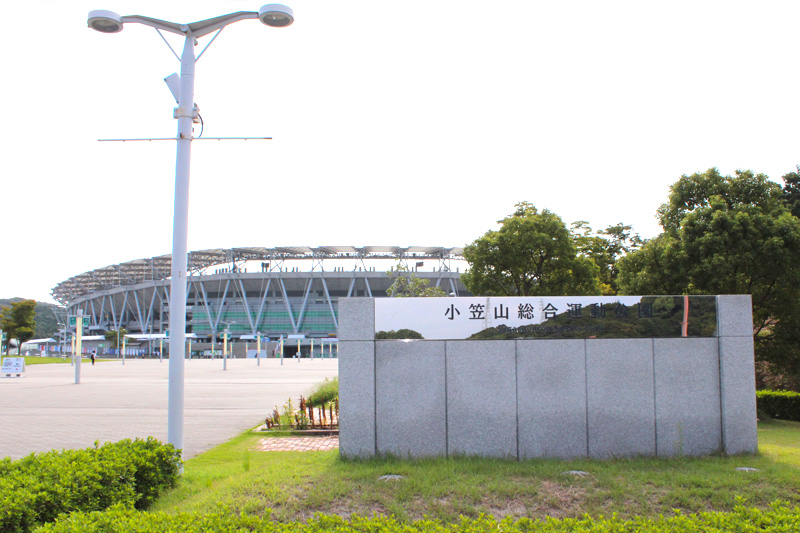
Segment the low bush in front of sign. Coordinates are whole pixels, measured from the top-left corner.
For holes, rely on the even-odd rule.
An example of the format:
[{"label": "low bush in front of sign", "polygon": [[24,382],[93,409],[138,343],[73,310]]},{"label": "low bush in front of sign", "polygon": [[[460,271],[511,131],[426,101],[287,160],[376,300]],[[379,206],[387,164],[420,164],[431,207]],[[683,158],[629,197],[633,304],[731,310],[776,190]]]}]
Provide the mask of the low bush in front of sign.
[{"label": "low bush in front of sign", "polygon": [[456,523],[445,523],[434,520],[421,520],[413,522],[402,522],[390,516],[376,516],[371,518],[355,517],[348,519],[330,515],[319,515],[305,522],[276,522],[267,518],[223,512],[211,514],[185,513],[176,514],[156,513],[144,513],[118,506],[108,511],[74,514],[62,517],[54,524],[49,524],[37,529],[35,533],[89,533],[159,531],[180,531],[184,533],[198,533],[212,531],[246,531],[256,533],[296,532],[300,533],[343,532],[406,533],[455,533],[459,532],[486,533],[501,531],[511,533],[547,533],[590,532],[599,533],[628,532],[693,533],[699,531],[708,533],[744,531],[796,531],[800,523],[800,509],[783,504],[775,504],[767,510],[739,507],[730,513],[706,512],[693,515],[676,514],[652,519],[644,518],[623,519],[616,516],[593,518],[589,517],[539,520],[506,518],[500,521],[485,515],[474,518],[463,517]]},{"label": "low bush in front of sign", "polygon": [[60,514],[76,511],[94,511],[103,510],[119,503],[135,508],[143,509],[150,505],[161,492],[176,485],[181,465],[180,453],[172,445],[164,444],[153,438],[108,443],[83,450],[63,450],[29,455],[15,462],[7,458],[0,462],[0,531],[29,531],[37,524],[54,521]]},{"label": "low bush in front of sign", "polygon": [[800,421],[800,393],[788,391],[759,391],[756,393],[758,410],[766,414],[770,417],[783,420]]}]

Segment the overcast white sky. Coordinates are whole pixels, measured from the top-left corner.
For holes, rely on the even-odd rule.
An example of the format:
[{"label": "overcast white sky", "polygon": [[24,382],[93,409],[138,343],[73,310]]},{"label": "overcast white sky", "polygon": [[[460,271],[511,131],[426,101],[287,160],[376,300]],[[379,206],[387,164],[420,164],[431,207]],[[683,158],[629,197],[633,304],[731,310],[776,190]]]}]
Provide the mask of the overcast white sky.
[{"label": "overcast white sky", "polygon": [[[799,1],[562,1],[295,1],[295,25],[282,29],[268,28],[251,19],[227,27],[198,63],[195,96],[205,122],[204,136],[274,136],[272,141],[193,143],[189,250],[235,246],[330,245],[462,246],[483,234],[524,200],[559,214],[567,223],[584,218],[597,230],[622,220],[647,238],[660,233],[653,214],[679,176],[716,166],[728,174],[739,168],[764,172],[777,181],[800,162]],[[171,252],[175,143],[97,143],[98,138],[175,137],[174,102],[162,78],[180,69],[179,63],[153,29],[131,23],[120,34],[102,35],[85,27],[88,10],[105,9],[187,23],[262,5],[238,1],[27,1],[4,6],[2,100],[2,259],[0,263],[0,297],[20,296],[49,301],[51,288],[68,277],[111,264]]]}]

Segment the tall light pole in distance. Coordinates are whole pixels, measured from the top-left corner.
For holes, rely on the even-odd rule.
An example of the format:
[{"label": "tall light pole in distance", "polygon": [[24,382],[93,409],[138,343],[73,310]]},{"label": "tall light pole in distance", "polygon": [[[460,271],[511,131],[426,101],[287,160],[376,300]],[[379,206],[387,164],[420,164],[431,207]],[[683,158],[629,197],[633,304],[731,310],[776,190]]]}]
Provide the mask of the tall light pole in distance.
[{"label": "tall light pole in distance", "polygon": [[[168,422],[167,441],[181,451],[184,446],[184,375],[186,310],[188,215],[190,165],[193,120],[199,117],[194,101],[195,63],[225,26],[245,19],[259,19],[264,25],[281,28],[291,25],[294,20],[292,9],[279,4],[269,4],[261,7],[258,12],[241,11],[188,24],[180,24],[137,15],[121,16],[111,11],[97,10],[89,12],[87,23],[89,27],[102,33],[116,33],[121,31],[125,23],[137,23],[152,27],[161,35],[162,31],[184,36],[184,47],[180,58],[181,68],[178,86],[166,80],[178,102],[173,116],[178,120],[173,235],[169,329],[172,334],[169,345],[171,354],[175,354],[169,361],[168,384]],[[195,57],[194,48],[197,44],[197,39],[213,32],[217,33],[199,55]]]},{"label": "tall light pole in distance", "polygon": [[238,323],[235,321],[227,322],[223,321],[221,322],[226,325],[224,332],[223,357],[223,370],[227,370],[227,363],[228,341],[228,337],[230,330],[230,326]]}]

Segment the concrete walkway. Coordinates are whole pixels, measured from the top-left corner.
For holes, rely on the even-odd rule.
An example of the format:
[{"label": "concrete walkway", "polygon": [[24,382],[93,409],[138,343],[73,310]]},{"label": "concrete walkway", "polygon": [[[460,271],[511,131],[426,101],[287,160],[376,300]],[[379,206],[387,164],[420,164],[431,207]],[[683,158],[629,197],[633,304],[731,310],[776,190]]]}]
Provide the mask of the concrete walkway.
[{"label": "concrete walkway", "polygon": [[[29,365],[23,378],[0,378],[0,457],[19,458],[28,454],[53,449],[90,447],[97,440],[101,442],[151,436],[166,442],[167,424],[167,383],[169,362],[165,359],[162,364],[157,360],[127,360],[125,366],[120,362],[99,362],[93,366],[84,362],[81,368],[81,384],[74,384],[74,367],[68,364]],[[261,423],[275,406],[281,407],[290,396],[296,405],[299,397],[324,378],[338,376],[338,359],[294,360],[286,358],[282,367],[279,359],[263,359],[258,367],[255,359],[229,359],[226,372],[221,359],[185,361],[184,459],[188,459]]]}]

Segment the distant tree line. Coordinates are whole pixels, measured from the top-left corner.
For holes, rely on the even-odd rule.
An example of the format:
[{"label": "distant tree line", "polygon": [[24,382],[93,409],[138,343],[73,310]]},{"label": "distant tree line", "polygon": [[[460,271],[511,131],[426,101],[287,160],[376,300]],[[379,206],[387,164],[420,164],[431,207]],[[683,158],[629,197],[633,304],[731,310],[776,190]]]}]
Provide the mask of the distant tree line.
[{"label": "distant tree line", "polygon": [[55,305],[22,298],[12,298],[8,299],[0,299],[0,326],[6,337],[3,347],[0,351],[8,353],[8,340],[13,339],[19,346],[23,342],[36,338],[49,338],[56,334],[59,329],[58,321],[53,311],[59,308]]}]

